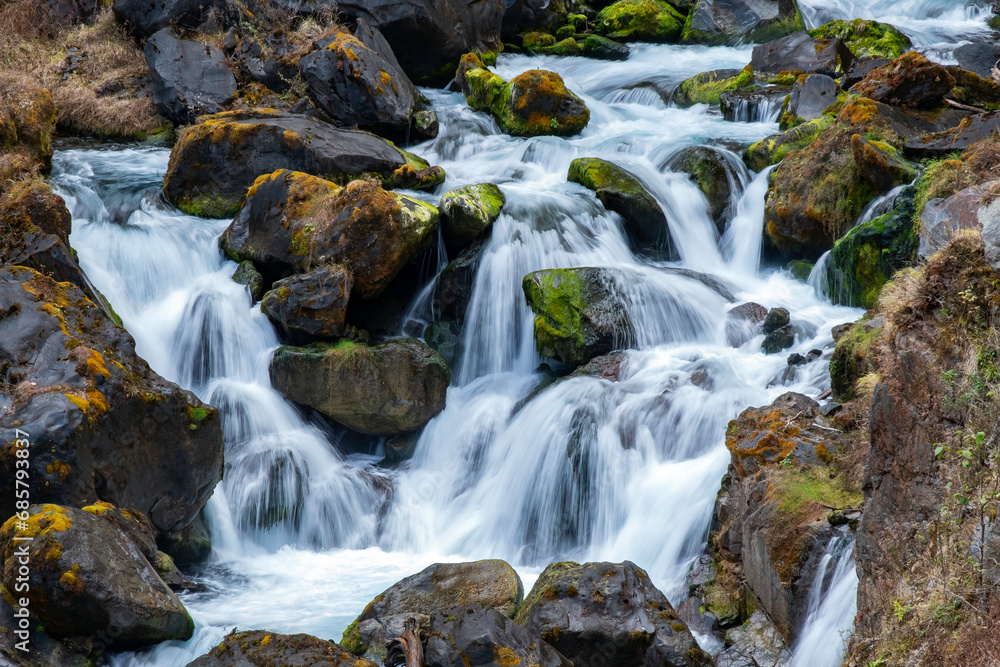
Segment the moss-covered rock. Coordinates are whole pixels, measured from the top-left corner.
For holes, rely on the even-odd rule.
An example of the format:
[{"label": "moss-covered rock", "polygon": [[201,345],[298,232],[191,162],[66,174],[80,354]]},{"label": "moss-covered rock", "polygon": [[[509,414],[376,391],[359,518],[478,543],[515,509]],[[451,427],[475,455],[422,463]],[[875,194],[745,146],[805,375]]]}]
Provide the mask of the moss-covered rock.
[{"label": "moss-covered rock", "polygon": [[585,57],[604,60],[625,60],[629,57],[630,51],[628,46],[603,36],[595,35],[587,35],[583,42],[582,53]]},{"label": "moss-covered rock", "polygon": [[522,46],[525,50],[534,51],[541,48],[550,47],[556,44],[556,37],[550,34],[542,32],[528,32],[522,36]]},{"label": "moss-covered rock", "polygon": [[484,183],[467,186],[447,192],[441,199],[439,206],[441,217],[442,233],[447,244],[453,249],[462,249],[474,240],[485,235],[499,216],[505,203],[505,198],[500,188],[490,183]]},{"label": "moss-covered rock", "polygon": [[281,347],[274,353],[270,366],[271,381],[276,389],[295,402],[315,409],[327,417],[359,432],[374,435],[392,435],[420,429],[444,408],[451,373],[442,356],[420,340],[398,339],[374,345],[367,345],[345,340],[335,345],[319,343],[306,347]]},{"label": "moss-covered rock", "polygon": [[995,111],[1000,110],[1000,85],[990,79],[984,78],[973,72],[954,66],[949,66],[945,68],[956,82],[948,97],[960,103],[989,111]]},{"label": "moss-covered rock", "polygon": [[906,159],[898,149],[888,143],[876,140],[871,140],[857,134],[852,136],[851,143],[853,157],[862,177],[880,194],[886,193],[899,185],[910,183],[917,177],[917,168]]},{"label": "moss-covered rock", "polygon": [[619,41],[669,42],[675,42],[679,40],[684,24],[684,16],[663,0],[619,0],[604,8],[598,13],[594,27],[596,33]]},{"label": "moss-covered rock", "polygon": [[911,51],[874,70],[852,89],[855,93],[873,100],[891,105],[909,108],[931,108],[941,105],[945,96],[953,89],[957,82],[944,67],[932,62],[918,52]]},{"label": "moss-covered rock", "polygon": [[43,172],[49,172],[53,153],[52,138],[56,128],[57,112],[51,94],[48,90],[28,84],[13,82],[5,82],[5,88],[0,94],[0,153],[9,150],[19,152],[39,163]]},{"label": "moss-covered rock", "polygon": [[897,270],[910,266],[916,261],[919,238],[914,223],[914,199],[917,188],[907,188],[896,198],[896,206],[892,211],[869,222],[856,226],[835,244],[828,259],[826,277],[828,294],[834,303],[867,308],[875,304],[881,288]]},{"label": "moss-covered rock", "polygon": [[911,48],[912,44],[907,36],[892,25],[877,22],[872,20],[855,19],[853,20],[836,20],[809,31],[812,37],[828,39],[836,38],[843,42],[857,58],[876,57],[892,60],[901,56]]},{"label": "moss-covered rock", "polygon": [[523,279],[523,288],[528,304],[534,313],[534,333],[540,354],[572,365],[583,365],[595,357],[607,354],[629,339],[631,326],[616,287],[614,277],[605,269],[585,267],[536,271]]},{"label": "moss-covered rock", "polygon": [[536,667],[573,667],[573,663],[547,643],[495,609],[481,605],[466,605],[434,612],[427,620],[427,641],[424,657],[426,665],[447,665],[457,667],[514,667],[521,665]]},{"label": "moss-covered rock", "polygon": [[233,281],[239,284],[246,286],[253,302],[259,301],[263,293],[263,278],[259,271],[255,268],[252,262],[248,260],[243,260],[238,266],[232,277]]},{"label": "moss-covered rock", "polygon": [[736,43],[741,41],[766,42],[803,30],[804,26],[796,0],[700,0],[692,8],[685,21],[682,36],[683,41],[689,43],[716,44]]},{"label": "moss-covered rock", "polygon": [[669,166],[672,170],[687,173],[705,196],[709,204],[710,213],[720,234],[724,233],[728,217],[727,213],[729,209],[732,190],[728,165],[725,158],[715,149],[704,146],[693,146],[681,150],[671,159]]},{"label": "moss-covered rock", "polygon": [[261,300],[261,309],[283,332],[288,339],[298,342],[305,342],[317,339],[331,339],[344,335],[347,329],[346,322],[347,307],[354,279],[349,270],[336,264],[325,264],[304,273],[276,281]]},{"label": "moss-covered rock", "polygon": [[790,151],[805,147],[813,143],[823,131],[833,124],[834,118],[826,116],[821,117],[795,127],[781,134],[770,136],[750,146],[744,156],[744,161],[750,169],[758,172],[769,166],[780,163]]},{"label": "moss-covered rock", "polygon": [[618,213],[624,218],[626,236],[635,251],[652,252],[655,256],[672,257],[672,247],[666,218],[659,204],[638,178],[628,171],[611,162],[598,158],[578,158],[571,162],[567,178],[571,182],[577,183],[591,190],[608,210]]},{"label": "moss-covered rock", "polygon": [[267,667],[279,665],[313,665],[325,667],[376,667],[375,663],[358,658],[343,647],[331,641],[324,640],[305,634],[287,635],[258,630],[238,632],[234,630],[208,653],[191,662],[187,667]]},{"label": "moss-covered rock", "polygon": [[837,341],[835,350],[830,363],[831,386],[835,399],[839,401],[849,401],[854,398],[858,382],[863,377],[877,369],[869,350],[881,333],[885,322],[884,316],[872,320],[864,319],[852,324]]},{"label": "moss-covered rock", "polygon": [[508,82],[488,70],[476,54],[467,54],[463,59],[456,76],[456,80],[467,101],[474,109],[490,112],[504,131],[515,136],[557,135],[562,136],[577,134],[585,128],[590,118],[590,112],[583,100],[567,89],[561,77],[556,73],[544,70],[530,70],[515,77]]},{"label": "moss-covered rock", "polygon": [[742,70],[729,69],[704,72],[683,81],[674,91],[672,99],[679,107],[687,107],[697,104],[707,104],[714,107],[720,103],[720,97],[723,93],[735,91],[754,84],[753,69],[749,65]]}]

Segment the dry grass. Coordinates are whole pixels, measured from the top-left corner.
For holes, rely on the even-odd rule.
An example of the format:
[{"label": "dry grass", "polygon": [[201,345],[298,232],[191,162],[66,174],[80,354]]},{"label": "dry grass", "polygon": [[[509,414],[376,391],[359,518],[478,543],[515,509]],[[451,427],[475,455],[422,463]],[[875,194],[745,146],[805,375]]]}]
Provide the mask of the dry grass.
[{"label": "dry grass", "polygon": [[[132,139],[143,138],[165,127],[165,122],[158,114],[149,94],[148,80],[149,72],[141,50],[128,38],[117,24],[108,5],[99,10],[90,23],[60,28],[45,20],[39,5],[29,0],[23,0],[0,7],[0,84],[13,79],[47,88],[51,93],[58,112],[60,129],[75,134]],[[68,49],[79,49],[80,59],[68,59]]]}]

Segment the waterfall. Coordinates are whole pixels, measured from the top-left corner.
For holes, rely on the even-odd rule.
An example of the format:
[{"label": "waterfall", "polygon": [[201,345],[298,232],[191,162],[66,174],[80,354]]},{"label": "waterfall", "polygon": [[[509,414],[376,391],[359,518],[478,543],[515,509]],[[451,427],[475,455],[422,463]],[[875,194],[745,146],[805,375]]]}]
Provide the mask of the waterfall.
[{"label": "waterfall", "polygon": [[852,534],[846,535],[837,532],[830,540],[819,564],[809,593],[807,619],[794,649],[790,667],[839,667],[842,662],[857,610],[857,594],[858,578],[855,566],[854,553],[855,540]]}]

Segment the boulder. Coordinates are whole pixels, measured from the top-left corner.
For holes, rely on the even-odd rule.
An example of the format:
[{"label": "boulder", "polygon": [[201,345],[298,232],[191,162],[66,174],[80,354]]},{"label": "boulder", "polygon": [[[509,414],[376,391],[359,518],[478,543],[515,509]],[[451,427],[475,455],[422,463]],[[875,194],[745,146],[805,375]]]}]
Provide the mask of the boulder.
[{"label": "boulder", "polygon": [[576,664],[587,664],[592,656],[601,655],[603,664],[613,667],[691,667],[712,665],[711,657],[701,650],[685,624],[681,622],[665,596],[654,586],[645,571],[628,561],[621,563],[585,563],[563,562],[550,564],[541,574],[518,611],[516,621],[533,635],[539,636]]},{"label": "boulder", "polygon": [[834,38],[840,40],[851,52],[856,59],[874,57],[890,60],[896,59],[910,50],[912,44],[909,38],[894,26],[871,20],[855,19],[853,20],[836,20],[809,31],[809,35],[815,38],[829,39]]},{"label": "boulder", "polygon": [[595,33],[618,41],[669,42],[677,42],[684,26],[685,17],[664,0],[620,0],[600,10],[593,28]]},{"label": "boulder", "polygon": [[755,73],[766,73],[777,74],[783,72],[815,73],[837,78],[841,72],[849,67],[853,57],[847,47],[837,38],[814,38],[808,33],[801,31],[754,47],[750,65]]},{"label": "boulder", "polygon": [[[156,375],[136,353],[130,334],[107,319],[80,289],[70,283],[58,283],[26,267],[9,267],[0,271],[0,355],[4,360],[4,384],[0,391],[0,404],[8,407],[0,419],[0,441],[13,444],[18,432],[27,433],[31,444],[29,487],[32,501],[80,507],[100,499],[146,514],[159,532],[180,530],[193,521],[222,477],[223,443],[219,414],[190,393]],[[0,475],[14,480],[15,457],[0,455]],[[13,494],[3,499],[0,512],[7,517],[14,513]]]},{"label": "boulder", "polygon": [[347,306],[354,280],[350,271],[336,264],[328,264],[313,269],[306,273],[292,276],[275,282],[270,291],[265,294],[261,303],[261,309],[271,320],[291,341],[302,342],[317,339],[328,339],[340,337],[347,332],[346,322]]},{"label": "boulder", "polygon": [[726,317],[726,334],[727,342],[733,347],[739,347],[763,332],[762,326],[768,314],[768,309],[761,305],[754,302],[746,302],[735,307],[728,311]]},{"label": "boulder", "polygon": [[364,20],[374,29],[379,30],[391,47],[404,71],[417,84],[440,85],[452,78],[462,55],[472,52],[484,53],[501,51],[500,32],[506,4],[503,0],[481,0],[471,3],[464,0],[340,0],[335,6],[342,17],[350,21]]},{"label": "boulder", "polygon": [[279,170],[257,179],[238,215],[220,238],[220,246],[237,260],[251,260],[264,275],[278,276],[308,271],[315,264],[332,263],[341,265],[353,275],[353,289],[364,299],[377,296],[403,268],[433,243],[438,219],[438,209],[419,200],[383,189],[369,181],[353,181],[343,188],[329,181],[299,172]]},{"label": "boulder", "polygon": [[780,134],[772,135],[750,146],[744,156],[744,161],[751,170],[758,172],[772,165],[780,163],[791,151],[806,147],[813,143],[823,131],[833,124],[835,119],[829,116],[823,115],[816,119],[806,122]]},{"label": "boulder", "polygon": [[852,88],[852,92],[882,103],[907,108],[933,108],[943,104],[944,98],[956,84],[954,77],[942,66],[932,62],[920,53],[912,51],[872,71],[860,82]]},{"label": "boulder", "polygon": [[845,72],[842,82],[844,88],[847,89],[860,82],[874,70],[891,62],[891,59],[882,58],[873,56],[872,57],[856,58]]},{"label": "boulder", "polygon": [[584,267],[542,270],[526,275],[523,281],[523,289],[529,306],[534,313],[534,334],[540,354],[572,365],[582,365],[594,358],[612,352],[620,342],[627,340],[632,327],[624,307],[611,269]]},{"label": "boulder", "polygon": [[582,55],[589,58],[616,61],[627,60],[630,53],[630,49],[626,44],[622,44],[616,41],[600,35],[587,35],[583,41],[582,50]]},{"label": "boulder", "polygon": [[319,667],[377,667],[374,663],[358,658],[336,643],[304,634],[286,635],[259,630],[238,632],[234,629],[216,646],[208,653],[189,663],[186,667],[269,667],[275,665],[307,665]]},{"label": "boulder", "polygon": [[995,111],[1000,110],[1000,85],[988,77],[984,78],[972,72],[953,66],[946,66],[946,70],[955,80],[955,85],[949,93],[948,98],[956,102],[988,111]]},{"label": "boulder", "polygon": [[53,152],[52,145],[52,138],[56,128],[57,112],[51,94],[48,90],[28,84],[13,83],[0,88],[0,152],[23,153],[29,161],[37,161],[42,172],[46,173],[50,170]]},{"label": "boulder", "polygon": [[736,182],[730,172],[731,168],[723,155],[716,149],[705,146],[693,146],[683,149],[670,159],[668,165],[671,170],[687,173],[705,196],[708,201],[711,216],[715,222],[718,233],[723,234],[731,214],[730,210],[730,202]]},{"label": "boulder", "polygon": [[475,241],[460,253],[457,258],[448,264],[437,277],[434,290],[433,305],[434,312],[440,319],[453,320],[460,324],[464,321],[467,308],[471,298],[479,265],[485,245],[485,240]]},{"label": "boulder", "polygon": [[621,215],[625,222],[624,230],[632,248],[638,252],[652,252],[655,256],[672,257],[673,251],[667,220],[659,204],[635,175],[615,164],[599,158],[577,158],[571,162],[567,177],[570,182],[577,183],[592,191],[607,209]]},{"label": "boulder", "polygon": [[422,621],[433,614],[450,610],[456,607],[483,607],[496,610],[505,618],[512,618],[523,598],[523,586],[515,570],[503,560],[483,560],[474,562],[435,564],[394,584],[376,597],[348,627],[343,634],[342,644],[357,655],[381,662],[385,657],[385,641],[401,634],[406,620],[411,617],[422,617]]},{"label": "boulder", "polygon": [[[164,582],[149,559],[157,554],[146,518],[117,509],[105,502],[78,509],[51,504],[36,505],[7,521],[0,529],[0,552],[4,558],[3,585],[7,591],[21,591],[33,617],[44,626],[46,634],[56,637],[88,637],[94,635],[121,648],[140,647],[168,640],[186,640],[191,638],[195,625],[176,596]],[[27,563],[27,586],[19,585],[19,568]],[[113,638],[106,637],[108,628],[116,629]]]},{"label": "boulder", "polygon": [[990,221],[989,209],[984,210],[983,202],[1000,191],[1000,183],[993,181],[985,184],[964,189],[946,198],[939,198],[928,201],[919,217],[919,240],[918,255],[920,259],[926,259],[943,250],[958,232],[965,230],[975,231],[981,229],[988,256],[992,239],[991,234],[984,228],[983,221]]},{"label": "boulder", "polygon": [[952,53],[960,68],[974,73],[983,78],[988,78],[992,69],[1000,58],[1000,44],[990,41],[978,41],[962,45],[954,49]]},{"label": "boulder", "polygon": [[801,122],[813,120],[823,116],[826,109],[836,102],[841,89],[834,78],[821,74],[810,74],[797,80],[793,86],[787,109],[787,114],[794,118],[796,126]]},{"label": "boulder", "polygon": [[716,656],[715,667],[757,667],[764,665],[771,667],[786,667],[791,663],[792,655],[784,638],[763,611],[757,609],[743,625],[727,631],[725,637],[726,648]]},{"label": "boulder", "polygon": [[[309,116],[262,110],[217,114],[182,130],[172,151],[164,183],[164,194],[169,201],[188,214],[206,217],[229,217],[237,213],[249,189],[258,177],[282,169],[299,171],[341,183],[357,178],[371,176],[391,185],[395,184],[394,175],[413,177],[429,167],[427,163],[372,134],[337,128]],[[443,178],[443,172],[437,181],[423,185],[434,188]]]},{"label": "boulder", "polygon": [[421,428],[444,408],[451,373],[441,355],[421,341],[413,339],[397,339],[374,345],[367,345],[345,340],[335,345],[319,343],[306,347],[283,347],[274,352],[270,365],[270,376],[274,388],[295,402],[315,409],[325,416],[358,432],[373,435],[394,435]]},{"label": "boulder", "polygon": [[1000,111],[973,115],[964,119],[957,126],[947,130],[911,139],[906,142],[904,148],[907,155],[916,159],[931,158],[940,158],[957,151],[961,151],[971,146],[976,142],[994,135],[1000,128]]},{"label": "boulder", "polygon": [[416,88],[396,62],[394,55],[380,34],[372,30],[362,19],[353,36],[346,28],[340,27],[334,34],[316,41],[312,51],[300,59],[300,70],[310,89],[310,94],[320,108],[339,124],[365,129],[393,139],[405,139],[420,95]]},{"label": "boulder", "polygon": [[791,324],[789,311],[784,308],[773,308],[768,313],[761,326],[765,338],[761,345],[761,350],[766,354],[774,354],[791,347],[794,343],[794,329]]},{"label": "boulder", "polygon": [[877,193],[885,194],[897,186],[913,182],[917,175],[917,171],[914,165],[904,158],[896,148],[887,143],[868,139],[856,133],[851,139],[852,155],[862,178],[870,184]]},{"label": "boulder", "polygon": [[796,0],[699,0],[693,6],[685,24],[683,35],[683,41],[710,44],[749,42],[765,42],[805,29]]},{"label": "boulder", "polygon": [[223,0],[114,0],[112,7],[116,19],[130,35],[141,42],[158,31],[171,26],[182,28],[196,28],[204,22],[210,14],[223,9],[225,4]]},{"label": "boulder", "polygon": [[741,70],[731,69],[717,70],[700,73],[683,81],[674,91],[671,98],[676,105],[683,108],[698,104],[719,105],[721,94],[741,89],[754,83],[753,70],[749,66]]},{"label": "boulder", "polygon": [[263,294],[263,277],[250,260],[245,260],[240,262],[232,277],[233,281],[239,284],[246,286],[252,301],[255,303],[260,300]]},{"label": "boulder", "polygon": [[490,183],[484,183],[467,186],[445,193],[440,200],[439,207],[441,219],[442,234],[447,245],[452,249],[462,249],[475,240],[485,235],[499,216],[506,200],[500,188]]},{"label": "boulder", "polygon": [[429,667],[502,667],[521,664],[542,667],[573,667],[573,663],[549,645],[494,608],[480,605],[464,605],[456,608],[435,612],[428,620],[428,638],[424,656],[424,666]]},{"label": "boulder", "polygon": [[834,245],[826,264],[827,293],[833,303],[866,308],[870,308],[875,304],[881,288],[897,270],[913,265],[917,261],[918,232],[914,224],[914,199],[917,189],[910,187],[897,196],[893,210],[871,221],[856,226]]},{"label": "boulder", "polygon": [[428,345],[439,353],[453,372],[458,368],[463,348],[463,327],[454,320],[440,320],[427,326],[424,330],[422,335],[423,339]]},{"label": "boulder", "polygon": [[208,42],[182,38],[173,28],[164,28],[148,38],[143,50],[152,78],[153,99],[162,114],[180,125],[190,123],[199,115],[222,112],[225,105],[235,97],[237,90],[236,80],[227,65],[224,53]]},{"label": "boulder", "polygon": [[549,135],[566,136],[580,133],[589,122],[590,112],[583,100],[567,89],[560,75],[546,70],[529,70],[507,81],[489,71],[476,55],[469,54],[463,58],[455,80],[472,108],[490,112],[504,132],[517,136],[530,136]]}]

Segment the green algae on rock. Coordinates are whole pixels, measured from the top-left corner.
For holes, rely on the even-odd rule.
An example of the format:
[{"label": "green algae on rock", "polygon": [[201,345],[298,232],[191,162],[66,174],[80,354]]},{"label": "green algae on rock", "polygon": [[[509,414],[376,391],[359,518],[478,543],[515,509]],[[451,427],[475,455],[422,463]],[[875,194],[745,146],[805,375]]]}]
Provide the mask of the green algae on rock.
[{"label": "green algae on rock", "polygon": [[748,65],[741,70],[729,69],[703,72],[687,79],[677,86],[671,99],[682,108],[698,104],[719,105],[722,93],[732,92],[748,86],[754,83],[753,69]]},{"label": "green algae on rock", "polygon": [[598,34],[619,41],[674,42],[678,40],[683,29],[685,17],[664,0],[620,0],[600,10],[593,30]]},{"label": "green algae on rock", "polygon": [[899,57],[911,49],[912,43],[907,36],[892,25],[864,19],[836,20],[809,31],[810,36],[824,39],[837,38],[846,45],[856,58],[876,57],[892,60]]},{"label": "green algae on rock", "polygon": [[439,203],[442,231],[446,243],[455,248],[463,248],[476,239],[484,235],[499,216],[506,201],[501,189],[491,183],[482,183],[467,186],[445,193]]}]

